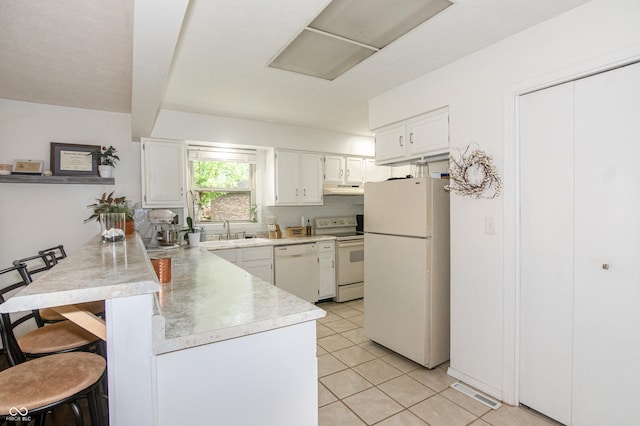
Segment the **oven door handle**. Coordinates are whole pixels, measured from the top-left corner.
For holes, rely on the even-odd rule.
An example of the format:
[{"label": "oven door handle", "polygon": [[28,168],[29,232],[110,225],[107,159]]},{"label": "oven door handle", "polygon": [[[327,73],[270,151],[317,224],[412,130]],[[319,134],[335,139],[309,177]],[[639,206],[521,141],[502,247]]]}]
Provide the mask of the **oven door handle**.
[{"label": "oven door handle", "polygon": [[340,248],[355,247],[360,246],[364,247],[364,241],[360,241],[356,242],[338,242],[338,247]]}]

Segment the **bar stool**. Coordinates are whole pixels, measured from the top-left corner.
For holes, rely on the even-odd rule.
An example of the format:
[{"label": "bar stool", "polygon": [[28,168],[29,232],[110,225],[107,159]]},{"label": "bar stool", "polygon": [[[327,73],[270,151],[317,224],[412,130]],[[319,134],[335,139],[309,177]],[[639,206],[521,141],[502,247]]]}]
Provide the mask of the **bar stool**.
[{"label": "bar stool", "polygon": [[[6,327],[8,314],[2,314],[0,325],[0,332],[5,351],[12,367],[0,372],[0,418],[19,421],[37,418],[39,424],[44,424],[46,413],[56,407],[65,404],[69,404],[74,414],[76,425],[84,425],[80,407],[77,403],[78,399],[87,397],[92,425],[102,425],[104,417],[99,392],[99,386],[105,374],[106,362],[104,358],[95,354],[84,352],[65,353],[50,355],[27,361],[11,328]],[[17,272],[25,282],[27,276],[23,264],[1,270],[0,275]],[[7,287],[11,290],[3,291],[3,294],[18,289],[22,283],[18,282]]]},{"label": "bar stool", "polygon": [[[89,351],[94,349],[102,353],[104,352],[102,341],[97,337],[83,328],[67,320],[39,327],[24,334],[16,339],[13,330],[33,319],[38,326],[38,311],[28,311],[23,313],[9,314],[1,314],[3,328],[5,331],[2,336],[3,345],[6,350],[9,363],[14,366],[28,358],[35,358],[57,353],[76,351]],[[24,264],[20,264],[0,271],[0,275],[11,273],[20,275],[19,281],[0,289],[0,304],[6,301],[6,295],[27,286],[32,281]],[[16,354],[20,354],[19,358]]]},{"label": "bar stool", "polygon": [[98,393],[99,384],[105,372],[106,363],[104,359],[98,355],[84,352],[51,355],[22,363],[0,372],[0,418],[6,419],[27,416],[32,419],[37,416],[40,424],[44,424],[47,412],[61,405],[69,404],[75,417],[75,422],[78,426],[84,424],[81,408],[78,404],[78,399],[87,397],[92,425],[103,425],[102,419],[104,415]]},{"label": "bar stool", "polygon": [[[25,264],[27,267],[27,271],[33,281],[34,275],[52,268],[53,266],[57,265],[58,261],[66,258],[66,253],[62,244],[58,246],[38,251],[38,255],[12,261],[15,267],[20,264]],[[45,323],[52,323],[66,320],[66,318],[51,308],[44,308],[39,311],[39,315],[37,319],[40,327]],[[104,301],[95,301],[77,304],[77,306],[97,316],[104,318],[105,308]]]},{"label": "bar stool", "polygon": [[37,253],[41,256],[45,254],[52,253],[54,257],[56,262],[67,257],[66,253],[62,244],[57,246],[53,247],[47,249],[41,250]]}]

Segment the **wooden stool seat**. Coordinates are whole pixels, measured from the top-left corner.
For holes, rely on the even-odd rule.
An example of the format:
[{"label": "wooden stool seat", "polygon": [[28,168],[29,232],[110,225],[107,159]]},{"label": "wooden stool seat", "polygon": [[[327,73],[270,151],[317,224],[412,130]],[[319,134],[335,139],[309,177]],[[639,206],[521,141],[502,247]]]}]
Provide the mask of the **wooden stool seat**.
[{"label": "wooden stool seat", "polygon": [[83,328],[72,322],[65,320],[38,328],[24,335],[17,339],[19,347],[26,356],[36,356],[65,351],[74,350],[85,347],[91,346],[99,341],[97,337]]},{"label": "wooden stool seat", "polygon": [[74,352],[47,356],[22,363],[0,372],[0,418],[8,416],[12,408],[27,409],[32,413],[60,403],[62,401],[72,399],[85,392],[98,383],[105,371],[106,365],[104,358],[95,354],[83,352]]},{"label": "wooden stool seat", "polygon": [[[96,301],[92,302],[89,302],[77,304],[75,305],[97,316],[103,316],[105,309],[105,305],[104,301]],[[62,321],[66,319],[52,308],[45,308],[39,310],[39,314],[41,318],[44,322],[51,322]]]}]

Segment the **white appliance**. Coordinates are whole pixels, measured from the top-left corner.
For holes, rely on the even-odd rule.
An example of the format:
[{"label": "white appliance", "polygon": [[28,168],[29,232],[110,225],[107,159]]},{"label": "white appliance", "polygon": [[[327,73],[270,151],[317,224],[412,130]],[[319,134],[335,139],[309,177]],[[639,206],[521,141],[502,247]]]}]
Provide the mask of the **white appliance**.
[{"label": "white appliance", "polygon": [[274,252],[275,274],[275,285],[311,303],[315,303],[318,296],[318,263],[317,248],[315,243],[299,244],[275,247]]},{"label": "white appliance", "polygon": [[337,288],[335,301],[342,302],[362,298],[364,291],[364,236],[357,232],[357,220],[355,216],[349,216],[345,217],[330,217],[316,218],[315,222],[316,226],[316,235],[330,235],[336,237],[337,245],[336,261],[337,263]]},{"label": "white appliance", "polygon": [[427,178],[389,180],[384,182],[365,184],[364,208],[365,254],[366,262],[364,270],[364,334],[372,340],[428,368],[433,368],[449,359],[450,329],[449,238],[449,195],[444,189],[446,180]]}]

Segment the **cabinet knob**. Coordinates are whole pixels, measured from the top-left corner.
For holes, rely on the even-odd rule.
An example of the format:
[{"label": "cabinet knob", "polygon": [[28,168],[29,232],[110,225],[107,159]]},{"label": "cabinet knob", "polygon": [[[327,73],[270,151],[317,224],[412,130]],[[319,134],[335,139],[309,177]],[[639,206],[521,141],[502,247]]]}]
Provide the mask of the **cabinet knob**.
[{"label": "cabinet knob", "polygon": [[602,269],[607,270],[609,270],[610,266],[609,264],[605,263],[603,264],[602,265]]}]

